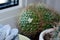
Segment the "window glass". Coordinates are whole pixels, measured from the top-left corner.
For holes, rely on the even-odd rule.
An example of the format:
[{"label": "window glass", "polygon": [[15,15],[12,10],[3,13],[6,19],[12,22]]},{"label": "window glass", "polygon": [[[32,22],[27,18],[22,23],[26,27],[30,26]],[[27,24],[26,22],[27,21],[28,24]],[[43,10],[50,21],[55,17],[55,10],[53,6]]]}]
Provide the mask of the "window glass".
[{"label": "window glass", "polygon": [[0,0],[0,10],[3,9],[11,7],[16,6],[19,4],[19,0]]}]

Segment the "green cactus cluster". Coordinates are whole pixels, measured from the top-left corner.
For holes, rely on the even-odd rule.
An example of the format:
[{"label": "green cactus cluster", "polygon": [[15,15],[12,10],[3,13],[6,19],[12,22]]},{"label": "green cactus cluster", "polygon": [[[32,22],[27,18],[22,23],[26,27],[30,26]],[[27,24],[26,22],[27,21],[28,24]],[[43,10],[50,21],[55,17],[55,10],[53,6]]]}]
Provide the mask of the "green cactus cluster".
[{"label": "green cactus cluster", "polygon": [[37,12],[35,12],[30,9],[27,10],[25,10],[21,16],[21,18],[20,23],[19,23],[21,27],[20,27],[23,33],[23,34],[30,35],[35,32],[37,31],[35,30],[38,30],[40,22],[39,24],[40,20],[39,16],[35,13]]},{"label": "green cactus cluster", "polygon": [[19,24],[20,32],[25,35],[28,36],[38,34],[36,33],[41,31],[39,30],[43,30],[53,27],[54,22],[59,22],[60,19],[59,18],[60,16],[54,12],[48,9],[49,8],[44,8],[46,7],[39,5],[41,6],[33,5],[35,6],[32,5],[27,7],[25,7],[27,8],[23,10],[25,11],[23,11],[21,16],[19,20]]},{"label": "green cactus cluster", "polygon": [[59,19],[56,18],[58,18],[58,14],[57,16],[55,12],[54,14],[50,9],[40,6],[36,7],[38,8],[38,12],[39,11],[42,18],[42,20],[46,21],[44,22],[49,22],[54,21],[55,18],[58,22]]}]

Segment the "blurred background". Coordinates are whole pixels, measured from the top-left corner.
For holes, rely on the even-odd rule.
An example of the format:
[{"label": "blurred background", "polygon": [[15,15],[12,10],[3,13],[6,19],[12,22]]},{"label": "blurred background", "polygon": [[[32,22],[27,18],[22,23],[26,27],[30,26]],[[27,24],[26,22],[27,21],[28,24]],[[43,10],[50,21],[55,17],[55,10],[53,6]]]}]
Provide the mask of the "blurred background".
[{"label": "blurred background", "polygon": [[40,2],[48,5],[52,7],[57,11],[60,12],[60,0],[19,0],[19,5],[21,5],[17,7],[16,5],[16,7],[12,7],[1,10],[0,11],[0,24],[5,24],[3,25],[8,24],[9,24],[13,27],[17,27],[17,23],[18,15],[22,13],[21,12],[22,8],[27,6],[28,5],[32,3],[36,3]]}]

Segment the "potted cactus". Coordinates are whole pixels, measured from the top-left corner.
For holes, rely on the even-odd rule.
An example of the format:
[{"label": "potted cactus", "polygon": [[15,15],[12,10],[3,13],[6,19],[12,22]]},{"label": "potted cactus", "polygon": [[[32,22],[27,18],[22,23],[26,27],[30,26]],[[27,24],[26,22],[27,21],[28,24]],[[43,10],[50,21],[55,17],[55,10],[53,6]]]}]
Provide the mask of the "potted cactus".
[{"label": "potted cactus", "polygon": [[22,14],[19,19],[19,24],[18,22],[20,33],[24,35],[34,39],[35,40],[34,38],[36,37],[37,39],[36,35],[37,37],[37,33],[39,38],[39,36],[40,32],[46,29],[54,27],[52,26],[56,24],[53,22],[57,22],[55,23],[59,22],[60,19],[58,18],[60,17],[57,13],[52,10],[51,11],[48,7],[47,9],[42,3],[42,5],[38,4],[39,5],[34,4],[32,5],[31,5],[27,7],[23,10]]}]

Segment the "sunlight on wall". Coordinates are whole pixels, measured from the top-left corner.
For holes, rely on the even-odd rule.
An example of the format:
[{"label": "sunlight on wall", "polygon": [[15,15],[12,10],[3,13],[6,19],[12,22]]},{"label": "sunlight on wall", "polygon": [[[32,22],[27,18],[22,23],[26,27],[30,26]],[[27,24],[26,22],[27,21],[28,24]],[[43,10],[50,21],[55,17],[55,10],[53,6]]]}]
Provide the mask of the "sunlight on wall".
[{"label": "sunlight on wall", "polygon": [[8,0],[0,0],[0,4],[6,3]]}]

